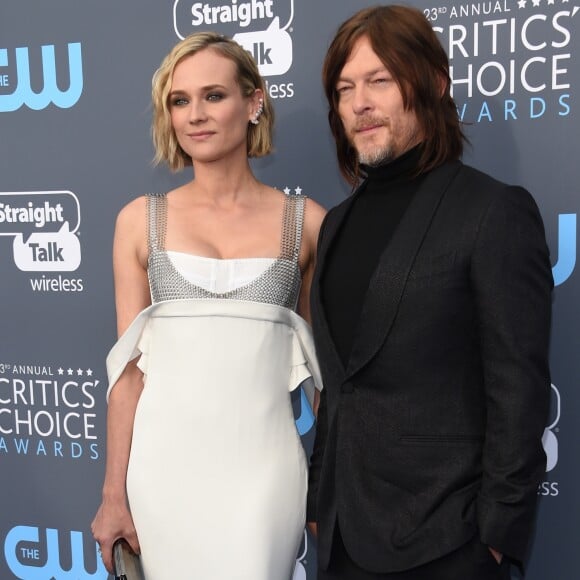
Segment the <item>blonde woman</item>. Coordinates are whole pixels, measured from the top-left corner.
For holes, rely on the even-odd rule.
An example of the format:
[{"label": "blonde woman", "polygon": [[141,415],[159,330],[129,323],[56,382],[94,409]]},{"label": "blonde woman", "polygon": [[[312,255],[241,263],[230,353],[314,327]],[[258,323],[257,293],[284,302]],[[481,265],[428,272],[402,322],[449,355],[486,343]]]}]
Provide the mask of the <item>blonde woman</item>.
[{"label": "blonde woman", "polygon": [[272,149],[273,112],[261,77],[249,53],[233,41],[215,33],[196,33],[174,46],[153,78],[153,134],[157,162],[166,162],[173,171],[192,166],[193,180],[165,194],[143,196],[128,204],[118,215],[114,245],[115,290],[119,340],[106,359],[109,376],[106,470],[102,503],[91,526],[108,570],[112,570],[112,545],[122,537],[141,555],[146,579],[160,580],[179,578],[276,580],[291,579],[304,525],[307,465],[293,419],[290,394],[308,375],[321,388],[309,327],[309,295],[317,237],[324,210],[305,196],[288,196],[256,180],[247,158],[267,155]]}]

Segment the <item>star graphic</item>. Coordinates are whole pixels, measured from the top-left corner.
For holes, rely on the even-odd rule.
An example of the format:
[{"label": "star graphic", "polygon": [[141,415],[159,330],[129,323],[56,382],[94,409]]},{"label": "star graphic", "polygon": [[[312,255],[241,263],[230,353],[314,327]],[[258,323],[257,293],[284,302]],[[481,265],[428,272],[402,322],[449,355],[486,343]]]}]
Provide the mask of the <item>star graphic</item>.
[{"label": "star graphic", "polygon": [[547,0],[547,4],[550,5],[554,5],[555,1],[556,0]]},{"label": "star graphic", "polygon": [[73,375],[73,370],[72,368],[68,368],[67,370],[67,374],[70,376]]},{"label": "star graphic", "polygon": [[92,368],[91,370],[90,368],[86,370],[86,375],[90,377],[93,373]]},{"label": "star graphic", "polygon": [[570,0],[562,0],[563,3],[566,3]]},{"label": "star graphic", "polygon": [[539,7],[540,5],[541,0],[532,0],[532,2],[534,7]]},{"label": "star graphic", "polygon": [[286,195],[289,195],[291,190],[290,189],[289,187],[285,187],[283,190]]},{"label": "star graphic", "polygon": [[518,7],[521,9],[526,7],[526,0],[519,0],[518,3]]},{"label": "star graphic", "polygon": [[77,371],[76,371],[78,376],[82,376],[83,374],[83,370],[79,368],[78,367]]},{"label": "star graphic", "polygon": [[64,369],[60,367],[59,367],[57,372],[58,372],[59,375],[63,375],[64,373]]},{"label": "star graphic", "polygon": [[299,187],[296,187],[295,190],[294,189],[296,195],[301,195],[302,191],[303,190]]}]

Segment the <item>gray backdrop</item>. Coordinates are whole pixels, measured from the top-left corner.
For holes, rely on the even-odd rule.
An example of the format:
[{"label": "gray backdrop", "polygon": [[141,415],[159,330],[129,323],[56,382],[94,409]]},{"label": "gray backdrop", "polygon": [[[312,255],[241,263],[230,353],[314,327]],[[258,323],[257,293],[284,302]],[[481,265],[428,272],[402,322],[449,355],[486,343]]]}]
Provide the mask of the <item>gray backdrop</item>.
[{"label": "gray backdrop", "polygon": [[[140,1],[2,0],[0,11],[0,451],[0,578],[32,580],[106,578],[88,528],[99,502],[105,455],[105,355],[115,339],[111,252],[115,215],[124,204],[145,192],[166,190],[191,178],[188,171],[178,176],[151,166],[149,79],[165,54],[178,39],[192,31],[209,28],[233,36],[257,57],[277,113],[276,153],[253,164],[260,179],[280,189],[301,190],[329,208],[349,193],[338,175],[320,82],[321,61],[336,27],[355,10],[376,2],[348,0],[216,0],[206,3],[189,0]],[[416,0],[413,4],[425,10],[450,54],[456,101],[472,144],[467,161],[503,180],[524,185],[536,196],[546,225],[556,281],[552,350],[552,413],[544,437],[550,465],[539,491],[540,509],[527,578],[531,580],[568,580],[575,576],[580,514],[579,498],[580,474],[574,453],[580,430],[580,394],[575,386],[580,366],[576,263],[579,164],[578,160],[579,0],[506,0],[475,2],[431,2]],[[315,546],[308,536],[298,559],[295,578],[314,580]],[[312,443],[312,421],[297,396],[295,402],[298,425],[307,447]]]}]

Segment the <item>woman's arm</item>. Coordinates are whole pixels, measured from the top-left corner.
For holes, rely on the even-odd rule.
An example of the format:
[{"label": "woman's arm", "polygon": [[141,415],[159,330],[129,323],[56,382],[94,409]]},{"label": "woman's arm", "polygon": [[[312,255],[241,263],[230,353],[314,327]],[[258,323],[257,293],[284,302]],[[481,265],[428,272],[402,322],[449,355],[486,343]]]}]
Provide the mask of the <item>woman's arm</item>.
[{"label": "woman's arm", "polygon": [[[101,504],[91,526],[94,537],[101,547],[103,561],[108,571],[113,572],[112,547],[117,539],[124,537],[135,551],[139,552],[139,543],[127,503],[126,488],[126,476],[131,443],[135,411],[143,386],[143,377],[134,360],[128,365],[110,393],[107,415],[107,445],[106,468]],[[147,259],[146,216],[145,198],[140,198],[131,203],[120,212],[116,225],[113,252],[113,261],[118,335],[122,335],[138,313],[150,304],[150,298],[146,267]]]},{"label": "woman's arm", "polygon": [[[302,282],[298,304],[298,313],[309,323],[311,323],[310,308],[310,295],[311,287],[316,261],[316,252],[321,224],[327,211],[321,206],[309,198],[306,201],[301,252],[301,260]],[[320,398],[319,391],[315,388],[313,404],[313,414],[317,416]]]}]

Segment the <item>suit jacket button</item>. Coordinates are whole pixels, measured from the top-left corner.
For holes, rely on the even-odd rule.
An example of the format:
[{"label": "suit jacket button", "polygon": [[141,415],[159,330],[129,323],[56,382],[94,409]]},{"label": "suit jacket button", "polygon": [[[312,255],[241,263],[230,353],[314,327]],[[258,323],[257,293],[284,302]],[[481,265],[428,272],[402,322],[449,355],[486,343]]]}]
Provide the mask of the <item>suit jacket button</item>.
[{"label": "suit jacket button", "polygon": [[354,386],[352,383],[348,382],[341,385],[341,392],[346,394],[350,394],[354,392]]}]

